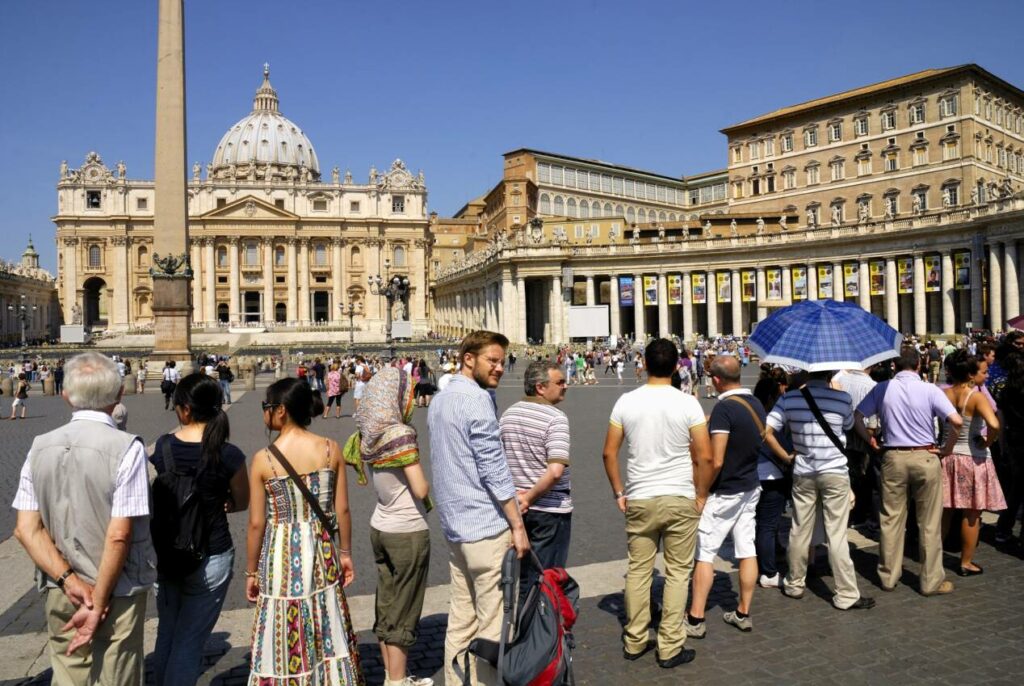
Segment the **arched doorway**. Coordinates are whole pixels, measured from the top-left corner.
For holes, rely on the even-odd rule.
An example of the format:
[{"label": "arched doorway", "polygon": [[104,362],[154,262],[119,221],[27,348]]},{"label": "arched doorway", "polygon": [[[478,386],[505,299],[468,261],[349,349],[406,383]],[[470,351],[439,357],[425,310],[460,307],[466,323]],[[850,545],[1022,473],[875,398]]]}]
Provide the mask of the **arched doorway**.
[{"label": "arched doorway", "polygon": [[84,295],[83,300],[83,324],[87,327],[93,327],[106,328],[108,321],[108,312],[106,298],[106,283],[102,278],[92,277],[83,284]]},{"label": "arched doorway", "polygon": [[274,308],[275,316],[275,323],[287,323],[287,311],[285,303],[277,303]]},{"label": "arched doorway", "polygon": [[229,323],[229,307],[227,303],[221,303],[217,305],[217,317],[219,322],[225,324]]},{"label": "arched doorway", "polygon": [[247,323],[257,323],[261,321],[261,293],[258,291],[245,291],[243,295],[243,304],[244,310],[243,317],[243,321]]}]

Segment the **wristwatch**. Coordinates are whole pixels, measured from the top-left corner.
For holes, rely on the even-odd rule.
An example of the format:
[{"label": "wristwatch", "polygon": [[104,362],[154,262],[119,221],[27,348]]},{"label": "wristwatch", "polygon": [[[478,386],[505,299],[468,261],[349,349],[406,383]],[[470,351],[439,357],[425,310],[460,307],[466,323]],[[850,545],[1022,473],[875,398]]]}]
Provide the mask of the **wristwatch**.
[{"label": "wristwatch", "polygon": [[57,587],[63,590],[66,580],[74,573],[73,569],[69,567],[60,577],[55,580]]},{"label": "wristwatch", "polygon": [[623,491],[618,491],[614,492],[614,497],[616,500],[625,496],[627,492]]}]

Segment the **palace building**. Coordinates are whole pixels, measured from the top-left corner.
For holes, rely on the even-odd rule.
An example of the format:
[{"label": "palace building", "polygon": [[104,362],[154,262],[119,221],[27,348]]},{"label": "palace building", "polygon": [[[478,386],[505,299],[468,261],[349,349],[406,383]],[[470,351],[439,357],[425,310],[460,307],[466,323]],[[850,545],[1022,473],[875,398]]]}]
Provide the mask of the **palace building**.
[{"label": "palace building", "polygon": [[[427,270],[429,248],[426,186],[422,172],[414,175],[400,159],[384,170],[371,169],[363,182],[336,167],[322,179],[320,161],[308,136],[280,112],[278,97],[266,67],[250,113],[227,130],[205,167],[196,161],[187,187],[192,288],[193,327],[199,330],[232,327],[292,328],[318,325],[348,327],[340,306],[352,304],[357,308],[354,325],[363,341],[382,338],[387,304],[369,291],[368,277],[403,276],[410,280],[408,300],[395,304],[394,318],[409,320],[416,335],[429,331]],[[63,163],[57,189],[58,292],[65,322],[71,322],[76,303],[88,328],[116,331],[145,331],[152,326],[152,293],[154,182],[129,178],[123,161],[109,169],[97,153],[89,153],[83,165],[73,170]]]},{"label": "palace building", "polygon": [[60,323],[59,306],[54,288],[54,277],[39,266],[39,256],[30,238],[27,247],[18,263],[9,263],[0,259],[0,345],[12,346],[20,344],[23,332],[26,341],[50,340],[57,337]]},{"label": "palace building", "polygon": [[804,299],[851,299],[907,333],[949,335],[969,328],[1000,330],[1021,311],[1020,245],[1024,232],[1024,92],[980,67],[972,64],[944,69],[932,69],[783,108],[725,128],[727,168],[694,176],[667,176],[598,161],[527,149],[505,153],[501,181],[450,219],[431,217],[434,245],[431,263],[435,330],[454,336],[481,326],[501,330],[516,342],[570,340],[570,306],[605,305],[610,335],[742,335],[773,308]]}]

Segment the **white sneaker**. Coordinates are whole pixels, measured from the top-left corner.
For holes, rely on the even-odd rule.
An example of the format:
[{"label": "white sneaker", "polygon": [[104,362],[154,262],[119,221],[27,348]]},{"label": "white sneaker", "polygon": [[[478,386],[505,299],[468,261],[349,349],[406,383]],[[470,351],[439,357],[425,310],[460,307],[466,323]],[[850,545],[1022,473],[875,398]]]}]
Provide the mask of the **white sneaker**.
[{"label": "white sneaker", "polygon": [[403,679],[399,681],[391,681],[385,678],[385,686],[433,686],[434,682],[433,679],[424,677],[417,677],[412,675],[408,675]]},{"label": "white sneaker", "polygon": [[770,577],[763,574],[759,576],[759,585],[763,588],[778,588],[780,585],[780,577],[779,572]]}]

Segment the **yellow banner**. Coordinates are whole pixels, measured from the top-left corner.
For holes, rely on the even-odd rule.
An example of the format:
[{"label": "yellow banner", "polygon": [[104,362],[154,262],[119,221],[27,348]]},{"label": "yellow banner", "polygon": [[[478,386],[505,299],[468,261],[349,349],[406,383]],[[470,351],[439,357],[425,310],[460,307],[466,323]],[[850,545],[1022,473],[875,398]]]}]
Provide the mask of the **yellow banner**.
[{"label": "yellow banner", "polygon": [[717,290],[717,302],[723,303],[727,303],[731,302],[731,287],[730,274],[727,272],[716,272]]},{"label": "yellow banner", "polygon": [[755,302],[757,297],[756,288],[756,275],[754,271],[744,271],[741,273],[742,287],[742,302]]},{"label": "yellow banner", "polygon": [[807,267],[795,266],[791,268],[792,282],[792,289],[793,300],[804,300],[808,298],[807,279]]},{"label": "yellow banner", "polygon": [[695,273],[691,275],[692,285],[692,302],[695,304],[703,304],[707,302],[706,293],[706,275],[703,273]]},{"label": "yellow banner", "polygon": [[823,265],[817,267],[818,281],[818,297],[823,300],[832,299],[834,295],[833,268],[832,265]]},{"label": "yellow banner", "polygon": [[925,272],[925,292],[941,292],[941,260],[940,256],[927,256],[924,258]]},{"label": "yellow banner", "polygon": [[885,263],[882,261],[874,261],[869,263],[870,289],[870,295],[874,296],[879,295],[884,295],[886,286],[885,281]]},{"label": "yellow banner", "polygon": [[682,304],[682,276],[679,274],[673,274],[667,276],[668,282],[668,303],[671,305],[675,305]]},{"label": "yellow banner", "polygon": [[954,253],[955,281],[955,290],[968,290],[970,287],[971,277],[970,252]]},{"label": "yellow banner", "polygon": [[913,293],[913,258],[901,258],[897,260],[898,282],[898,294],[908,294]]},{"label": "yellow banner", "polygon": [[845,297],[850,298],[859,296],[859,263],[848,263],[843,266],[844,288]]},{"label": "yellow banner", "polygon": [[767,300],[782,300],[782,270],[778,268],[770,268],[766,270],[766,278]]},{"label": "yellow banner", "polygon": [[658,298],[657,277],[653,276],[643,276],[643,296],[645,305],[658,305]]}]

